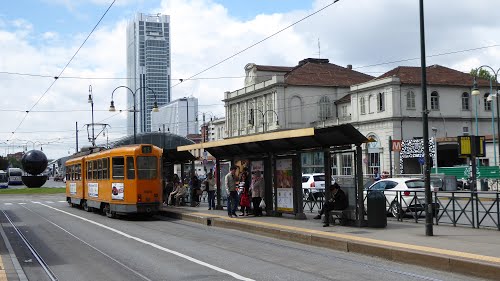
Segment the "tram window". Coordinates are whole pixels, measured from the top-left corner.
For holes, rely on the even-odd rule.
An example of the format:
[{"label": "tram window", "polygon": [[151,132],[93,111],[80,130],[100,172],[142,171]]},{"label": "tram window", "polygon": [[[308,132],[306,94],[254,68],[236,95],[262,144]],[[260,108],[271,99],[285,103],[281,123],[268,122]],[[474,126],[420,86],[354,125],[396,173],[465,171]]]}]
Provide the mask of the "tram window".
[{"label": "tram window", "polygon": [[76,180],[81,180],[81,164],[79,164],[76,166],[76,170],[77,176]]},{"label": "tram window", "polygon": [[158,162],[156,157],[150,156],[139,156],[138,155],[137,160],[138,179],[155,179],[157,178],[158,170]]},{"label": "tram window", "polygon": [[87,179],[92,179],[92,162],[90,161],[85,162],[88,164],[86,166],[87,170]]},{"label": "tram window", "polygon": [[135,173],[134,162],[134,158],[132,157],[127,157],[127,179],[135,179]]},{"label": "tram window", "polygon": [[102,161],[104,160],[100,159],[98,161],[97,159],[98,171],[98,178],[99,180],[103,179],[102,163]]},{"label": "tram window", "polygon": [[123,179],[124,177],[124,157],[113,157],[112,160],[112,173],[113,179]]},{"label": "tram window", "polygon": [[94,160],[92,166],[92,176],[95,181],[98,177],[97,176],[97,160]]},{"label": "tram window", "polygon": [[109,179],[109,167],[108,169],[109,158],[104,158],[103,161],[103,179]]}]

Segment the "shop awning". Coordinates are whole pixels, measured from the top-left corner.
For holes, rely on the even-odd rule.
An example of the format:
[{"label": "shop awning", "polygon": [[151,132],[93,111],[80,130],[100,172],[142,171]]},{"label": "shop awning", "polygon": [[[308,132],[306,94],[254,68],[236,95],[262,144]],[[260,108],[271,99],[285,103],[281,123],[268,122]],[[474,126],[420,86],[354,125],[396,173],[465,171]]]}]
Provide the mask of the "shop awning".
[{"label": "shop awning", "polygon": [[233,138],[217,141],[181,146],[177,147],[177,151],[193,151],[199,149],[204,149],[217,158],[222,159],[228,159],[237,156],[271,153],[277,154],[307,150],[322,149],[332,147],[366,143],[369,140],[350,124],[341,125],[324,128],[308,128],[273,132]]}]

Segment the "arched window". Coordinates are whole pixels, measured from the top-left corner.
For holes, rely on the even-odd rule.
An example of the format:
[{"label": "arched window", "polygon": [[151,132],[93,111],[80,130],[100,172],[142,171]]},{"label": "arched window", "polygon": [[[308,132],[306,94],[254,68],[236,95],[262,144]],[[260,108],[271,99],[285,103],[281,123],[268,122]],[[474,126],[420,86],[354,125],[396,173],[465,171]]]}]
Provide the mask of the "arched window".
[{"label": "arched window", "polygon": [[365,99],[362,95],[362,97],[360,97],[360,113],[362,114],[366,114],[366,108]]},{"label": "arched window", "polygon": [[290,118],[290,122],[293,123],[298,123],[302,122],[302,99],[298,96],[294,96],[290,101],[290,112],[289,110]]},{"label": "arched window", "polygon": [[324,120],[328,119],[332,117],[332,113],[330,100],[329,97],[325,96],[322,96],[319,102],[319,118],[320,120]]},{"label": "arched window", "polygon": [[439,110],[439,96],[438,92],[435,91],[431,93],[431,110]]},{"label": "arched window", "polygon": [[462,110],[470,110],[470,101],[469,94],[466,92],[465,91],[462,95]]},{"label": "arched window", "polygon": [[413,91],[409,91],[407,95],[407,109],[415,109],[416,106],[415,101],[415,93]]},{"label": "arched window", "polygon": [[385,106],[384,93],[378,93],[377,98],[377,110],[380,112],[385,110]]},{"label": "arched window", "polygon": [[489,93],[485,93],[484,96],[484,110],[487,111],[491,111],[492,107],[491,106],[492,101],[490,100],[489,102],[488,99]]}]

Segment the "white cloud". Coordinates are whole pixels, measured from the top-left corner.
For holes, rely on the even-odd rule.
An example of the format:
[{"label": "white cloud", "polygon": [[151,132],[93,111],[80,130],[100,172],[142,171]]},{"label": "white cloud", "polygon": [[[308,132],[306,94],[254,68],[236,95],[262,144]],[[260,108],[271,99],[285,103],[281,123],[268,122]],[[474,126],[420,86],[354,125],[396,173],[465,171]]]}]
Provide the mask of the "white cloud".
[{"label": "white cloud", "polygon": [[[295,26],[198,76],[198,78],[244,76],[243,67],[248,63],[294,66],[302,58],[318,56],[317,39],[321,39],[321,56],[338,65],[352,64],[357,67],[420,56],[418,5],[416,1],[382,1],[359,0],[355,1],[341,1]],[[208,0],[164,0],[156,10],[143,12],[160,12],[171,16],[172,74],[173,79],[184,79],[230,56],[332,1],[315,1],[312,10],[270,15],[261,14],[248,21],[237,20],[225,7]],[[125,80],[81,79],[59,79],[35,108],[35,112],[30,113],[13,138],[23,140],[30,139],[45,142],[60,139],[57,145],[47,145],[44,149],[51,158],[67,155],[67,151],[75,147],[75,121],[80,127],[91,122],[90,106],[87,102],[88,88],[92,84],[95,103],[95,122],[111,123],[110,140],[126,133],[125,112],[116,116],[107,111],[113,88],[126,84]],[[496,34],[500,34],[500,23],[493,21],[500,6],[500,1],[484,0],[479,4],[467,1],[444,0],[440,1],[425,1],[427,55],[498,44]],[[15,21],[15,29],[7,29],[5,19],[0,26],[0,71],[57,75],[85,38],[86,30],[68,39],[57,33],[35,34],[28,18]],[[125,52],[125,22],[134,16],[131,14],[112,25],[102,25],[92,36],[65,72],[63,76],[96,77],[126,77]],[[20,112],[0,111],[3,124],[0,134],[0,141],[7,139],[24,117],[26,111],[37,101],[52,82],[51,78],[0,75],[4,94],[0,100],[0,110],[19,110]],[[233,91],[242,87],[244,78],[233,79],[211,79],[186,81],[172,89],[173,99],[191,95],[199,98],[199,111],[224,116],[222,100],[224,91]],[[427,58],[428,65],[437,63],[464,71],[482,64],[500,67],[500,47]],[[419,65],[419,60],[358,69],[376,76],[399,65]],[[125,110],[127,93],[115,94],[115,106]],[[79,146],[88,145],[86,132],[83,128],[80,132]],[[84,2],[55,0],[60,4],[79,5]],[[91,2],[104,5],[110,1],[91,0]],[[34,43],[33,36],[42,41]]]}]

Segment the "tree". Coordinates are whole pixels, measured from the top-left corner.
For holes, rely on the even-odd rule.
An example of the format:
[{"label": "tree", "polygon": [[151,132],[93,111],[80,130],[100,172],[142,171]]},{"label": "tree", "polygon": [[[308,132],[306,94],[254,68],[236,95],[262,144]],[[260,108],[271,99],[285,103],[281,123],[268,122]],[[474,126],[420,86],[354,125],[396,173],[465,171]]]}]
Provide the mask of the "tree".
[{"label": "tree", "polygon": [[478,72],[478,68],[473,68],[472,70],[471,68],[470,74],[475,77],[482,78],[482,79],[495,81],[495,79],[494,75],[489,72],[488,70],[483,68],[479,69],[479,74]]}]

